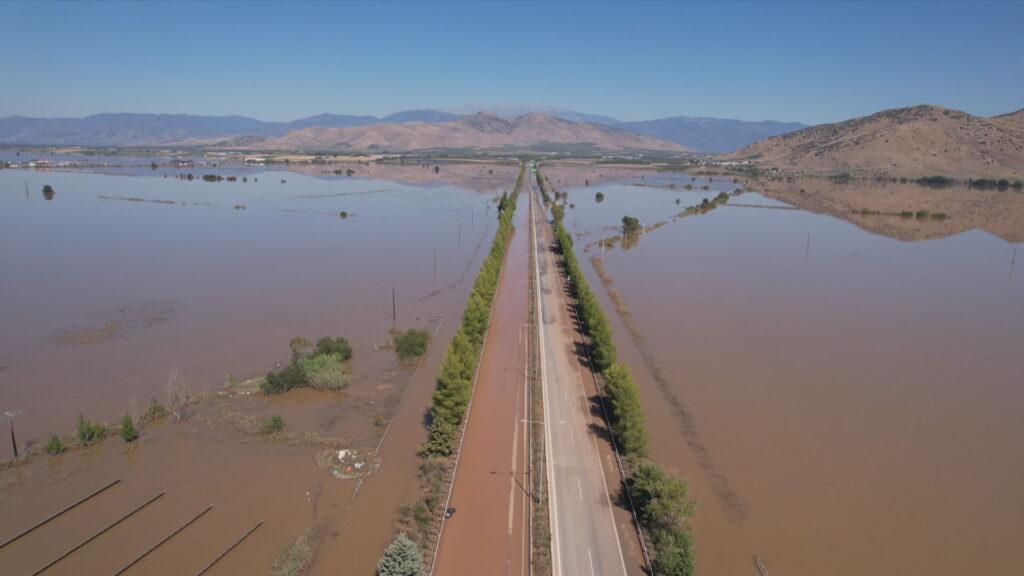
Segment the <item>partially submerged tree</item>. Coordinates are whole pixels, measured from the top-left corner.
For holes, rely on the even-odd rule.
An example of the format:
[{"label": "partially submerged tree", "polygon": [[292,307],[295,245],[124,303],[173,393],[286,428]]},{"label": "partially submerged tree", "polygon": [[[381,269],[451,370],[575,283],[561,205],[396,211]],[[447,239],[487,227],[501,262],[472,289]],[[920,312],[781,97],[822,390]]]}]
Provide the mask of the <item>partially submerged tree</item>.
[{"label": "partially submerged tree", "polygon": [[641,228],[638,218],[630,216],[623,216],[622,221],[622,226],[623,234],[628,236],[637,234]]}]

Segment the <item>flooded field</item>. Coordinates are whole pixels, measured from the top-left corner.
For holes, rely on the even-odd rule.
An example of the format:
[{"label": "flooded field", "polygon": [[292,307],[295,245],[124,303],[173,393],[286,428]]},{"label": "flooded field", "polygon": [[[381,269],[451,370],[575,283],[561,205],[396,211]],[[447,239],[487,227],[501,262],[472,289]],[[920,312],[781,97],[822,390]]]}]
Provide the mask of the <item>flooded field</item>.
[{"label": "flooded field", "polygon": [[[757,574],[752,557],[759,556],[772,574],[915,574],[1012,573],[1018,563],[1015,536],[1024,533],[1024,461],[1018,456],[1024,440],[1024,395],[1020,346],[1024,339],[1024,281],[1019,256],[1011,279],[1012,253],[1020,241],[1022,197],[991,192],[919,190],[902,205],[898,188],[828,192],[812,214],[755,193],[740,194],[711,212],[672,220],[679,209],[738,187],[729,180],[695,178],[709,191],[679,189],[691,176],[648,173],[643,179],[582,185],[569,168],[549,168],[544,171],[574,206],[565,216],[581,256],[598,257],[627,314],[611,314],[621,359],[633,365],[644,396],[655,459],[690,478],[699,503],[695,532],[699,570],[711,574]],[[640,217],[641,224],[669,221],[627,249],[602,249],[592,241],[618,232],[624,214]],[[900,210],[948,210],[948,220],[899,217]],[[851,206],[867,201],[871,210],[896,211],[897,215],[850,215]],[[609,313],[616,309],[606,290],[596,289]],[[585,268],[595,289],[601,281],[593,266]],[[976,224],[985,209],[1001,215]],[[675,182],[678,187],[632,185]],[[972,228],[994,225],[993,234]]]},{"label": "flooded field", "polygon": [[[117,477],[124,481],[29,536],[0,549],[0,564],[31,572],[158,493],[167,493],[49,571],[67,573],[103,565],[112,573],[210,505],[210,510],[132,570],[171,574],[196,572],[262,519],[264,523],[209,573],[265,572],[283,546],[313,528],[310,538],[321,544],[314,573],[328,573],[340,563],[368,574],[392,531],[399,505],[417,490],[415,450],[425,435],[422,420],[444,344],[451,335],[495,224],[494,195],[513,186],[518,167],[491,165],[372,167],[353,165],[353,176],[235,167],[151,169],[146,158],[120,172],[0,170],[0,270],[0,412],[17,411],[15,426],[22,450],[43,443],[50,432],[71,435],[78,415],[109,424],[155,398],[164,403],[169,374],[176,368],[191,393],[215,392],[288,362],[290,338],[342,335],[352,341],[351,384],[344,392],[296,391],[268,399],[258,396],[218,396],[195,405],[184,422],[165,421],[143,429],[141,443],[126,451],[120,439],[55,457],[44,456],[0,472],[0,541],[6,539]],[[399,328],[426,328],[436,339],[421,365],[402,365],[389,347],[394,288]],[[324,450],[355,449],[372,461],[378,449],[381,469],[364,480],[336,478],[319,463]],[[254,435],[254,423],[276,412],[288,422],[285,437]],[[202,174],[223,175],[225,181],[202,181]],[[13,455],[8,441],[0,449],[3,459]]]}]

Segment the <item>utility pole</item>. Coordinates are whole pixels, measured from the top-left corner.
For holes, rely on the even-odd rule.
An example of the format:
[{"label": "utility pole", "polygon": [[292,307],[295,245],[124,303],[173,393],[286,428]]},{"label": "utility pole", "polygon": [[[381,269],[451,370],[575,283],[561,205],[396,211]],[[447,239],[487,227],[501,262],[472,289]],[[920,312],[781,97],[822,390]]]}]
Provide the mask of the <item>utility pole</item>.
[{"label": "utility pole", "polygon": [[1015,247],[1014,246],[1009,273],[1009,279],[1013,280],[1012,279],[1013,271],[1015,263],[1015,260],[1017,252],[1017,248]]},{"label": "utility pole", "polygon": [[393,303],[393,326],[397,328],[397,314],[396,301],[395,290],[393,287],[392,293],[393,299],[392,297]]},{"label": "utility pole", "polygon": [[810,235],[811,234],[808,234],[807,239],[805,250],[805,263],[808,261],[809,257]]},{"label": "utility pole", "polygon": [[433,281],[435,285],[437,281],[436,272],[437,274],[437,252],[436,247],[433,251]]}]

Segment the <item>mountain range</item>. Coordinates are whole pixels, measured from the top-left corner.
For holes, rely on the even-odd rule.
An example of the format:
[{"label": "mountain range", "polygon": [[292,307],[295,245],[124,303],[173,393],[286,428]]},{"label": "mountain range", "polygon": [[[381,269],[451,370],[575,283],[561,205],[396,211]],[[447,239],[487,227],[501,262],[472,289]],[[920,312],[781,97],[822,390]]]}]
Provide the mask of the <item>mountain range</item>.
[{"label": "mountain range", "polygon": [[197,141],[192,144],[235,149],[342,152],[423,152],[441,150],[500,151],[507,152],[524,150],[546,152],[572,151],[577,153],[600,154],[611,152],[656,152],[685,153],[694,151],[679,144],[596,123],[570,121],[547,114],[534,113],[508,118],[486,111],[441,122],[414,121],[402,124],[388,123],[348,127],[313,127],[292,131],[280,137],[244,143],[234,139],[221,143]]},{"label": "mountain range", "polygon": [[961,111],[932,105],[922,105],[884,111],[838,123],[820,125],[766,139],[729,154],[727,159],[752,161],[767,167],[818,173],[912,177],[939,175],[960,179],[979,178],[1003,178],[1018,179],[1024,176],[1024,109],[991,118],[974,116]]},{"label": "mountain range", "polygon": [[[444,123],[481,110],[479,106],[450,111],[424,109],[403,111],[380,118],[374,116],[323,114],[287,122],[268,122],[242,116],[207,116],[155,114],[109,113],[79,118],[34,118],[15,116],[0,118],[0,145],[69,145],[122,147],[171,145],[192,141],[225,140],[242,137],[244,142],[282,137],[291,132],[315,127],[332,128],[362,127],[383,124],[403,124],[411,122]],[[675,117],[639,122],[623,122],[614,118],[559,109],[532,107],[547,115],[570,121],[602,125],[676,143],[692,150],[707,153],[722,153],[737,149],[767,137],[805,127],[800,123],[754,122],[708,118]],[[531,107],[505,107],[498,108],[503,117],[516,117],[530,113]]]}]

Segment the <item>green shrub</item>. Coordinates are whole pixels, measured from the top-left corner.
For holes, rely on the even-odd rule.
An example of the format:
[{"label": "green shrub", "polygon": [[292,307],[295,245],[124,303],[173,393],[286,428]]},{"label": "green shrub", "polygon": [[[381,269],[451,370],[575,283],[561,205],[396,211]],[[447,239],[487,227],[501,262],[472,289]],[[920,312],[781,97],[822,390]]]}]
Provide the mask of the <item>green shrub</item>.
[{"label": "green shrub", "polygon": [[60,438],[55,434],[51,433],[44,447],[46,454],[55,455],[62,453],[66,450],[66,447]]},{"label": "green shrub", "polygon": [[156,398],[152,398],[144,416],[145,421],[153,421],[163,417],[167,413],[165,408],[157,402]]},{"label": "green shrub", "polygon": [[120,435],[125,442],[131,442],[135,440],[140,436],[130,415],[126,414],[121,420],[119,430]]},{"label": "green shrub", "polygon": [[279,414],[274,414],[263,421],[260,428],[260,432],[263,434],[273,434],[281,431],[287,426],[285,421]]},{"label": "green shrub", "polygon": [[345,373],[341,354],[333,353],[331,354],[320,354],[300,360],[299,365],[303,373],[305,381],[314,388],[321,389],[338,390],[348,385],[349,379]]},{"label": "green shrub", "polygon": [[306,378],[305,372],[299,364],[291,364],[278,371],[268,373],[263,381],[260,385],[261,392],[268,395],[278,394],[283,393],[295,388],[308,385]]},{"label": "green shrub", "polygon": [[353,355],[352,349],[347,339],[343,337],[322,337],[316,343],[315,355],[336,354],[340,356],[342,361],[348,361]]},{"label": "green shrub", "polygon": [[291,352],[291,359],[292,363],[296,363],[302,359],[310,356],[314,353],[314,348],[313,344],[303,337],[293,337],[289,343],[289,348]]},{"label": "green shrub", "polygon": [[425,354],[429,338],[429,334],[426,330],[418,329],[410,329],[397,335],[394,340],[396,351],[400,359],[417,358]]},{"label": "green shrub", "polygon": [[78,416],[76,436],[78,441],[81,445],[87,446],[95,443],[101,440],[105,437],[107,431],[100,423],[93,423],[88,420],[82,415]]}]

